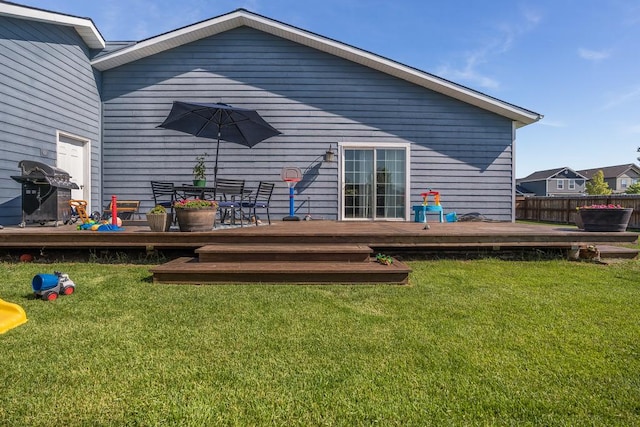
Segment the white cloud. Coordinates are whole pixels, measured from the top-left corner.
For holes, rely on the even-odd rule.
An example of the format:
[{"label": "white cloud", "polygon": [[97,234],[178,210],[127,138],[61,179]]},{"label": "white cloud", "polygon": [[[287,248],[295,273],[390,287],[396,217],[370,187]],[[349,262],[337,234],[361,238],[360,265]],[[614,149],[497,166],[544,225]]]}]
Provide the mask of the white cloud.
[{"label": "white cloud", "polygon": [[456,81],[466,82],[474,86],[478,86],[482,88],[496,89],[500,86],[500,82],[494,78],[482,72],[482,65],[487,63],[494,58],[511,50],[519,37],[533,29],[542,19],[541,15],[530,9],[521,9],[521,22],[515,24],[511,23],[498,25],[496,28],[497,32],[494,37],[483,45],[463,55],[463,66],[453,66],[449,64],[445,64],[439,68],[438,74],[446,78]]},{"label": "white cloud", "polygon": [[472,57],[467,57],[466,66],[462,69],[451,69],[448,65],[442,66],[438,69],[437,74],[453,81],[464,81],[474,86],[478,86],[484,88],[497,89],[500,85],[498,81],[480,73],[475,68],[476,64]]},{"label": "white cloud", "polygon": [[536,11],[532,9],[527,9],[523,8],[522,11],[523,15],[525,19],[530,25],[535,26],[542,20],[542,15]]},{"label": "white cloud", "polygon": [[638,86],[622,93],[616,94],[611,95],[608,102],[603,106],[603,110],[611,109],[627,103],[635,101],[636,99],[640,99],[640,86]]},{"label": "white cloud", "polygon": [[605,59],[610,56],[610,52],[603,50],[599,50],[601,51],[587,49],[583,48],[578,48],[578,54],[581,58],[592,61],[600,61]]},{"label": "white cloud", "polygon": [[545,118],[543,118],[539,123],[544,126],[552,127],[557,128],[563,128],[567,126],[564,122],[555,120],[549,120]]}]

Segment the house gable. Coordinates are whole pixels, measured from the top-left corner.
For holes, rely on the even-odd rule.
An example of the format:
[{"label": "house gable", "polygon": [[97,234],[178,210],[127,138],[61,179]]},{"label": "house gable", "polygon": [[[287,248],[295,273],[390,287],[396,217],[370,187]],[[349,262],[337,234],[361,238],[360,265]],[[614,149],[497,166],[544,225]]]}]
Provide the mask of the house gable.
[{"label": "house gable", "polygon": [[340,42],[265,17],[243,9],[239,9],[231,13],[207,20],[160,35],[98,57],[91,64],[99,70],[104,71],[205,38],[243,26],[250,27],[333,55],[399,78],[508,118],[518,127],[533,123],[541,119],[541,115],[505,102],[430,74]]},{"label": "house gable", "polygon": [[80,36],[89,49],[102,49],[106,46],[104,40],[91,19],[78,17],[74,16],[16,4],[7,2],[0,2],[0,16],[14,17],[20,19],[47,23],[61,26],[72,27]]},{"label": "house gable", "polygon": [[130,199],[149,200],[149,180],[164,179],[174,182],[189,182],[194,158],[198,154],[216,152],[214,141],[156,128],[169,111],[173,100],[216,102],[255,109],[282,134],[249,148],[222,142],[219,176],[245,179],[250,187],[262,180],[278,182],[274,196],[274,212],[287,210],[286,185],[280,181],[280,172],[283,166],[298,166],[305,172],[305,182],[297,188],[300,201],[310,200],[314,216],[336,219],[341,184],[338,163],[322,163],[317,161],[330,146],[335,150],[339,144],[401,145],[410,147],[411,203],[421,203],[420,194],[426,188],[435,188],[447,195],[447,209],[459,212],[479,211],[496,219],[510,220],[513,201],[512,168],[512,120],[351,61],[245,26],[189,43],[103,72],[103,109],[105,156],[105,195],[116,191]]}]

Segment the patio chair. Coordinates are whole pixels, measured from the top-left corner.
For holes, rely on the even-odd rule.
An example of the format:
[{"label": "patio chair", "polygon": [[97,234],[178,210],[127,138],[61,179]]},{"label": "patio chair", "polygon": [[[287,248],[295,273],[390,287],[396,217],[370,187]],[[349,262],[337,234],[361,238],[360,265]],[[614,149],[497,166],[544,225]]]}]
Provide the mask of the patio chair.
[{"label": "patio chair", "polygon": [[260,182],[256,191],[255,195],[252,195],[249,200],[243,204],[243,208],[247,208],[252,215],[255,220],[256,227],[258,224],[258,218],[256,214],[256,209],[265,209],[266,211],[269,226],[271,224],[270,220],[269,205],[272,194],[275,184],[267,182]]},{"label": "patio chair", "polygon": [[243,226],[244,218],[244,214],[243,207],[245,192],[244,186],[245,182],[244,180],[222,179],[218,178],[216,182],[216,193],[219,199],[220,222],[223,224],[228,216],[230,220],[230,223],[234,224],[237,216],[236,214],[239,213],[241,227]]},{"label": "patio chair", "polygon": [[173,222],[175,223],[176,219],[174,212],[173,203],[174,205],[176,194],[174,184],[170,182],[151,181],[151,185],[154,201],[155,206],[162,206],[166,208],[174,218]]}]

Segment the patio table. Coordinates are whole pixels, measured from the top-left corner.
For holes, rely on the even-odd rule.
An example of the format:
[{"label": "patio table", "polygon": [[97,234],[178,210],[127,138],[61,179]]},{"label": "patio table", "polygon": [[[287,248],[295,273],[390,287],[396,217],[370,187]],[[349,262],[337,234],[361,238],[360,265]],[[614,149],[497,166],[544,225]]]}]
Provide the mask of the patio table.
[{"label": "patio table", "polygon": [[[191,185],[183,184],[174,186],[175,196],[180,198],[197,197],[204,199],[208,198],[215,199],[217,195],[224,196],[225,194],[224,190],[220,191],[220,194],[217,194],[217,188],[214,186],[197,186]],[[243,198],[250,196],[253,191],[252,189],[243,189]]]},{"label": "patio table", "polygon": [[174,188],[176,198],[198,197],[201,199],[216,199],[216,186],[198,186],[183,184],[181,185],[175,185]]}]

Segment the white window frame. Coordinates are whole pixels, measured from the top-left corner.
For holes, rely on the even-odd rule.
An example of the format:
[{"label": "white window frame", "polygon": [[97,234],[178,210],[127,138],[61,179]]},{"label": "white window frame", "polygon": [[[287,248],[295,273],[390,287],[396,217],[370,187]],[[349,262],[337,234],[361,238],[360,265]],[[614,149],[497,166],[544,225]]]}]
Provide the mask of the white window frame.
[{"label": "white window frame", "polygon": [[344,151],[347,149],[404,149],[406,155],[405,160],[406,164],[405,183],[406,192],[405,203],[405,219],[376,219],[379,221],[409,221],[411,218],[411,205],[410,201],[411,191],[411,143],[393,142],[338,142],[339,157],[338,155],[340,175],[339,179],[338,204],[338,220],[343,221],[362,221],[365,219],[357,218],[344,218],[344,183],[345,165],[342,159],[344,159]]},{"label": "white window frame", "polygon": [[557,179],[556,182],[556,189],[559,190],[564,190],[564,179]]},{"label": "white window frame", "polygon": [[574,190],[576,187],[576,180],[574,179],[569,179],[568,182],[568,187],[570,190]]}]

